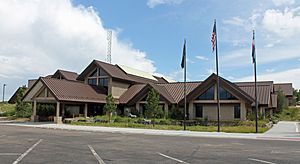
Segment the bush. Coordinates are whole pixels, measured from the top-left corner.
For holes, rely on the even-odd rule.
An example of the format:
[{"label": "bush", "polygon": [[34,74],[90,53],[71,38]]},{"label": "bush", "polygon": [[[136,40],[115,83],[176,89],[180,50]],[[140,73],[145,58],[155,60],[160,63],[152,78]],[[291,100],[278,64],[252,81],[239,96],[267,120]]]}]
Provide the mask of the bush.
[{"label": "bush", "polygon": [[171,107],[169,114],[169,116],[171,119],[182,120],[184,119],[184,112],[177,107],[173,104]]},{"label": "bush", "polygon": [[13,104],[4,103],[0,103],[0,116],[14,116],[16,111],[15,110],[15,105]]},{"label": "bush", "polygon": [[16,117],[30,117],[32,113],[32,108],[31,104],[24,102],[21,100],[24,95],[26,88],[24,87],[20,87],[20,88],[17,93],[16,104]]},{"label": "bush", "polygon": [[55,106],[51,104],[38,104],[37,107],[37,115],[39,116],[43,116],[48,117],[46,116],[51,116],[55,115],[55,110],[56,112]]}]

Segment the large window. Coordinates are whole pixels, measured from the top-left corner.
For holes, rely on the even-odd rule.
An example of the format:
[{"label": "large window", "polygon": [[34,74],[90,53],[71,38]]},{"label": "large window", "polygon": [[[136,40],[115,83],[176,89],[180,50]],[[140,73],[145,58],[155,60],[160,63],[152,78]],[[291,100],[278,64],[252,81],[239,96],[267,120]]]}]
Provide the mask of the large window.
[{"label": "large window", "polygon": [[196,117],[202,118],[203,116],[203,106],[199,104],[197,104],[195,105]]},{"label": "large window", "polygon": [[108,76],[108,75],[103,69],[99,68],[99,74],[97,75],[102,76]]},{"label": "large window", "polygon": [[99,78],[98,81],[99,79],[98,84],[98,85],[106,88],[107,90],[108,86],[108,78]]},{"label": "large window", "polygon": [[240,114],[241,116],[240,106],[241,105],[235,105],[234,108],[234,118],[241,118],[241,117]]},{"label": "large window", "polygon": [[95,78],[91,79],[88,79],[88,84],[91,85],[97,85],[97,79]]},{"label": "large window", "polygon": [[214,86],[213,86],[210,88],[197,98],[196,100],[214,100]]},{"label": "large window", "polygon": [[224,88],[220,87],[220,99],[223,100],[237,100],[237,98],[235,97],[230,93],[226,90]]},{"label": "large window", "polygon": [[109,77],[108,75],[104,70],[100,68],[96,68],[90,75],[88,78],[88,84],[91,85],[97,85],[105,88],[108,89]]},{"label": "large window", "polygon": [[89,77],[96,77],[97,75],[97,69],[95,69],[91,74]]}]

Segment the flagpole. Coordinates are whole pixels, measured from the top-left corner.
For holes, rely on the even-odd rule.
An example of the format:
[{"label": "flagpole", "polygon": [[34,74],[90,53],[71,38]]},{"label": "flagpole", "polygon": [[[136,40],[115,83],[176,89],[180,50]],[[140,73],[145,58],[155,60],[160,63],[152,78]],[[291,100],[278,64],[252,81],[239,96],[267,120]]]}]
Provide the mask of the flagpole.
[{"label": "flagpole", "polygon": [[[216,48],[216,51],[215,49],[216,55],[216,63],[217,79],[217,116],[218,128],[218,132],[220,132],[220,109],[219,90],[220,85],[219,84],[219,72],[218,59],[218,55],[217,40],[217,31],[215,31],[216,35],[215,41],[216,45],[215,44]],[[214,21],[216,27],[216,18]]]},{"label": "flagpole", "polygon": [[[254,76],[255,80],[255,119],[256,129],[256,133],[258,133],[258,108],[257,93],[257,78],[256,63],[256,52],[255,47],[253,48],[255,49],[251,50],[255,52],[252,52],[254,56],[253,55],[254,63],[254,75],[255,77]],[[254,45],[255,32],[253,29],[253,43]]]},{"label": "flagpole", "polygon": [[184,40],[185,52],[185,54],[184,59],[185,57],[184,62],[184,130],[186,130],[186,40]]}]

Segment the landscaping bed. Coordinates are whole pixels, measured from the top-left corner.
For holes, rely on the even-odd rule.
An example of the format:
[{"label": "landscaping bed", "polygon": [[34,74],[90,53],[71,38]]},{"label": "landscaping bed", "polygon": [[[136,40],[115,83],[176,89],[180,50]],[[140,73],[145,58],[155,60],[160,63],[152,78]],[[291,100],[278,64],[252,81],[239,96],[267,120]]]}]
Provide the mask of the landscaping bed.
[{"label": "landscaping bed", "polygon": [[[123,117],[117,116],[112,118],[109,122],[107,116],[98,116],[94,118],[79,118],[67,123],[74,125],[97,126],[112,127],[135,128],[151,129],[168,130],[183,130],[183,120],[161,119],[155,119],[149,120],[142,118],[133,118]],[[222,121],[220,123],[222,132],[237,133],[255,133],[255,121]],[[187,123],[186,129],[190,131],[209,132],[217,132],[217,121],[208,121],[204,123],[202,120],[188,120],[188,125]],[[271,127],[266,125],[269,123],[266,121],[259,121],[259,133],[262,133],[268,130]]]}]

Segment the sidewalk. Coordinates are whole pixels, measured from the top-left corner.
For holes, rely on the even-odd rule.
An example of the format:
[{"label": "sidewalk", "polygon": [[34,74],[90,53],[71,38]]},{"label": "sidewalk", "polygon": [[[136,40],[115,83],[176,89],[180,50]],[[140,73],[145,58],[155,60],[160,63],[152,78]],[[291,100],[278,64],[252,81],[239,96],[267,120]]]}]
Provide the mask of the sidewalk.
[{"label": "sidewalk", "polygon": [[[275,140],[283,140],[296,141],[300,141],[300,133],[296,131],[295,122],[280,122],[267,132],[262,134],[250,133],[236,133],[214,132],[197,132],[193,131],[173,130],[159,130],[149,129],[127,128],[108,127],[92,126],[87,126],[71,125],[65,124],[43,123],[39,122],[39,123],[28,122],[26,123],[10,123],[0,124],[1,125],[18,126],[29,127],[49,129],[70,130],[78,131],[101,132],[112,133],[131,134],[135,134],[158,135],[176,136],[197,137],[203,137],[226,138],[249,139]],[[283,129],[288,129],[292,124],[294,128],[294,133],[292,130],[290,127],[288,131],[283,131]]]}]

